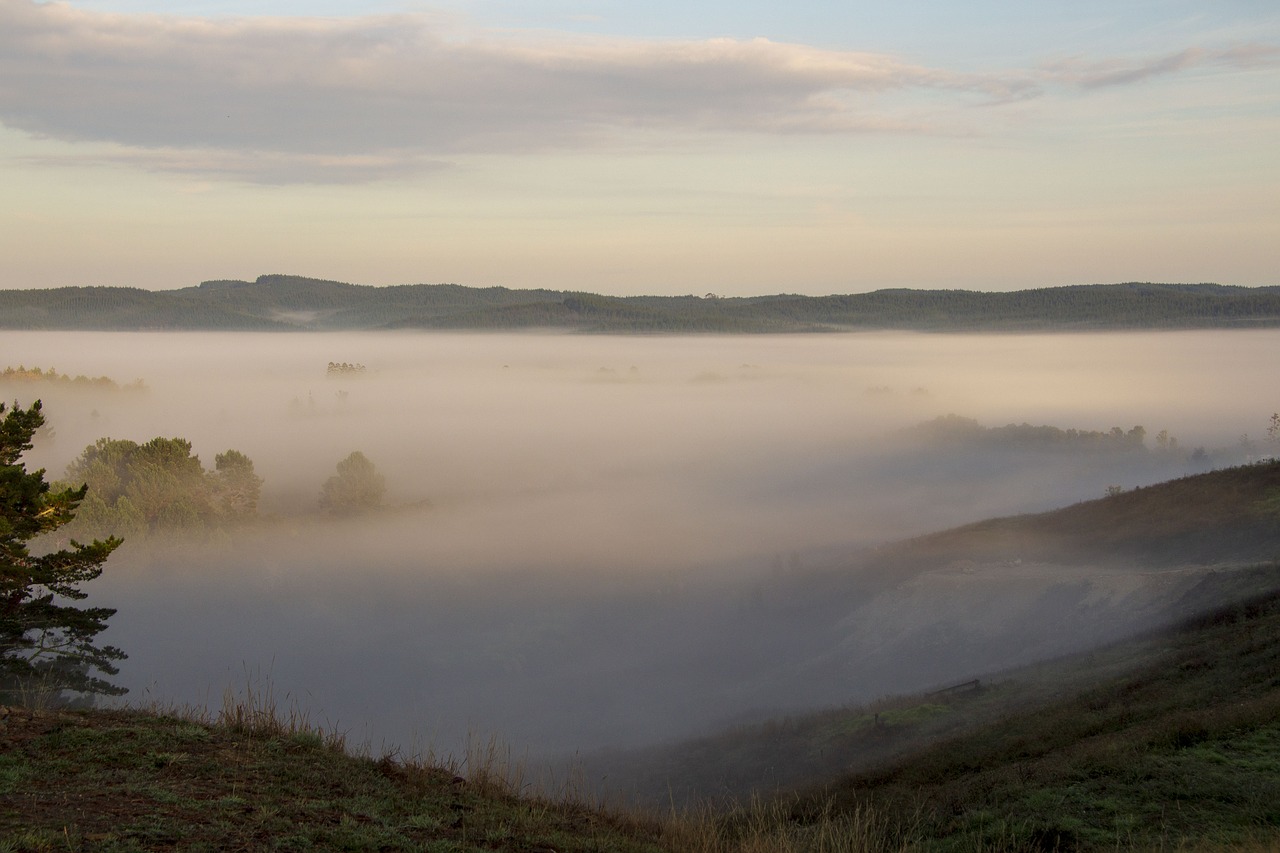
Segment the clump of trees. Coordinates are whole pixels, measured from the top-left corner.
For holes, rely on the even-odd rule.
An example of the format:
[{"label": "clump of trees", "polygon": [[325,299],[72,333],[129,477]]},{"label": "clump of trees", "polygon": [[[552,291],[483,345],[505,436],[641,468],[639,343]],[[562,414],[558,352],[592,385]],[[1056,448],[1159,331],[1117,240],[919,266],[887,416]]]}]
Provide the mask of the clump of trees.
[{"label": "clump of trees", "polygon": [[355,451],[337,464],[337,472],[321,486],[320,507],[335,515],[353,515],[376,509],[381,506],[386,489],[385,479],[370,460],[359,451]]},{"label": "clump of trees", "polygon": [[[56,384],[55,385],[112,390],[120,390],[121,386],[114,380],[106,376],[90,377],[83,375],[74,376],[58,372],[54,367],[46,370],[39,367],[27,368],[22,364],[16,368],[9,366],[0,371],[0,382]],[[123,386],[126,390],[140,390],[146,387],[140,379]]]},{"label": "clump of trees", "polygon": [[32,542],[69,524],[87,495],[87,486],[52,489],[44,479],[44,470],[28,472],[19,457],[32,447],[32,438],[44,421],[39,400],[25,411],[16,404],[6,415],[4,403],[0,407],[0,501],[0,702],[36,703],[61,700],[64,692],[117,695],[127,692],[102,678],[119,673],[115,663],[127,656],[117,648],[94,643],[115,609],[77,606],[71,603],[87,598],[79,586],[98,577],[107,558],[123,541],[113,536],[83,544],[72,540],[67,547],[35,555],[30,551]]},{"label": "clump of trees", "polygon": [[351,375],[364,373],[367,370],[364,364],[341,362],[329,362],[327,368],[327,375],[330,377]]},{"label": "clump of trees", "polygon": [[254,472],[253,462],[241,452],[232,449],[215,457],[215,469],[207,472],[187,439],[158,437],[142,444],[127,440],[103,438],[91,445],[66,469],[67,482],[87,484],[89,490],[71,532],[80,535],[96,535],[105,530],[116,530],[132,536],[162,532],[191,533],[241,524],[256,517],[262,481]]}]

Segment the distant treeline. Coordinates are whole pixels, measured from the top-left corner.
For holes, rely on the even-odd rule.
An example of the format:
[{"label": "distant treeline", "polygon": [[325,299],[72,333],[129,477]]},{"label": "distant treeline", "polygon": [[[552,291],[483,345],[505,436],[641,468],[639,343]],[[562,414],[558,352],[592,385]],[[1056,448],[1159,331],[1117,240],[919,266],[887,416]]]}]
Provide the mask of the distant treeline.
[{"label": "distant treeline", "polygon": [[281,275],[267,275],[253,281],[209,281],[193,287],[161,292],[118,287],[77,287],[41,290],[0,290],[0,328],[78,330],[291,330],[402,329],[504,330],[548,328],[607,333],[757,333],[889,329],[943,331],[1106,329],[1246,328],[1280,327],[1280,286],[1250,288],[1209,284],[1161,284],[1139,283],[1069,286],[1009,292],[890,289],[868,293],[817,297],[788,295],[735,298],[710,295],[614,297],[582,292],[466,287],[449,283],[374,287]]},{"label": "distant treeline", "polygon": [[[1126,431],[1118,426],[1106,431],[1084,430],[1072,428],[1064,429],[1048,425],[1012,424],[996,427],[985,427],[973,419],[951,414],[918,425],[914,430],[917,434],[933,440],[959,444],[984,444],[1006,448],[1019,447],[1042,449],[1145,450],[1146,429],[1140,424]],[[1178,440],[1163,429],[1156,437],[1157,449],[1163,451],[1177,451]]]},{"label": "distant treeline", "polygon": [[[29,383],[113,390],[118,390],[122,387],[114,380],[106,376],[90,377],[83,375],[72,376],[68,374],[60,373],[54,368],[46,370],[39,367],[28,368],[21,364],[16,368],[9,366],[0,371],[0,385],[12,383]],[[143,390],[145,386],[141,379],[124,386],[127,390]]]}]

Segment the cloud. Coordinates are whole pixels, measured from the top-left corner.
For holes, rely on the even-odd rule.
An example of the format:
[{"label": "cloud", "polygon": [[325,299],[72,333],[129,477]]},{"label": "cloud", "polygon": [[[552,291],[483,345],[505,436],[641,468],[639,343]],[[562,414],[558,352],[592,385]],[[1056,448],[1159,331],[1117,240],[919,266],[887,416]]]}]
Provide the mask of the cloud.
[{"label": "cloud", "polygon": [[[61,3],[0,0],[0,124],[38,136],[107,146],[93,156],[100,160],[144,163],[147,168],[266,183],[369,181],[405,177],[467,153],[523,153],[615,144],[633,139],[638,131],[684,134],[713,132],[830,134],[963,132],[963,122],[948,115],[966,105],[1000,103],[1039,95],[1045,82],[1087,87],[1114,85],[1211,61],[1241,64],[1260,61],[1259,55],[1188,51],[1139,65],[1069,61],[1043,72],[965,73],[915,64],[879,53],[829,50],[762,39],[646,40],[551,34],[468,32],[446,17],[418,14],[333,18],[205,18],[93,12]],[[907,111],[923,94],[931,107]]]},{"label": "cloud", "polygon": [[[324,175],[324,180],[348,180],[400,174],[464,152],[521,152],[600,144],[637,130],[851,133],[926,129],[924,122],[887,115],[875,105],[878,94],[901,90],[936,90],[1002,99],[1029,88],[1025,80],[955,73],[918,66],[879,54],[833,51],[763,40],[652,41],[565,36],[468,35],[431,16],[407,15],[336,19],[208,19],[96,13],[57,3],[0,0],[0,121],[11,127],[65,141],[112,143],[146,153],[155,169],[208,172],[270,182]],[[296,158],[294,169],[281,168],[284,157]]]},{"label": "cloud", "polygon": [[1274,65],[1280,57],[1280,49],[1269,45],[1249,44],[1213,51],[1197,48],[1189,48],[1169,54],[1136,60],[1109,59],[1089,61],[1073,58],[1059,61],[1045,66],[1048,77],[1054,81],[1087,89],[1127,85],[1203,66],[1217,65],[1233,68],[1249,68]]}]

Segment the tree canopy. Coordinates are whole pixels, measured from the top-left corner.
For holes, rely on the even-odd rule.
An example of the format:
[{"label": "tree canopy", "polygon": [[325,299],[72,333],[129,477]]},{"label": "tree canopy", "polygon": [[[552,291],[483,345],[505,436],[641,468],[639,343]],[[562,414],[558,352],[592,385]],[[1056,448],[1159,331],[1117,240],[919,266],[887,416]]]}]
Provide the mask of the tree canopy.
[{"label": "tree canopy", "polygon": [[98,577],[107,558],[123,540],[113,537],[82,544],[72,540],[67,548],[33,555],[30,543],[70,522],[87,493],[87,486],[51,490],[42,469],[29,473],[19,459],[32,445],[32,437],[44,422],[39,400],[25,411],[16,404],[6,415],[3,402],[0,407],[0,519],[0,695],[7,699],[26,700],[59,695],[62,691],[117,695],[126,691],[95,674],[114,675],[119,671],[113,663],[126,657],[119,649],[93,642],[116,610],[97,607],[80,608],[70,603],[87,598],[79,586]]},{"label": "tree canopy", "polygon": [[215,471],[207,472],[187,439],[158,437],[140,445],[130,440],[103,438],[88,447],[67,469],[66,478],[70,483],[85,483],[90,488],[73,531],[92,535],[109,529],[134,535],[162,532],[194,532],[241,523],[256,516],[262,481],[254,472],[253,462],[243,453],[232,449],[215,457]]},{"label": "tree canopy", "polygon": [[320,501],[321,507],[336,515],[350,515],[374,509],[380,506],[386,490],[385,479],[376,469],[373,463],[359,451],[355,451],[337,464],[337,474],[329,478],[322,486]]}]

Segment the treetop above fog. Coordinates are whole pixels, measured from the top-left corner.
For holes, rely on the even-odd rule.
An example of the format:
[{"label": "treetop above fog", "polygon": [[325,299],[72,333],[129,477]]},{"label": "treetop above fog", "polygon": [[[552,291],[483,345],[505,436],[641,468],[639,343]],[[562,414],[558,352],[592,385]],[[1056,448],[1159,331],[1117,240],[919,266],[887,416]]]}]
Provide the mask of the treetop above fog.
[{"label": "treetop above fog", "polygon": [[86,484],[89,489],[73,531],[79,535],[109,528],[137,535],[164,531],[192,532],[244,522],[256,515],[262,481],[254,472],[253,461],[234,449],[216,456],[214,470],[207,472],[187,439],[158,437],[141,444],[130,440],[103,438],[90,445],[67,468],[66,481]]},{"label": "treetop above fog", "polygon": [[385,480],[370,460],[359,451],[354,451],[337,464],[337,473],[323,484],[320,497],[320,507],[335,515],[352,515],[376,509],[381,506],[386,489]]},{"label": "treetop above fog", "polygon": [[145,390],[145,383],[140,379],[123,386],[107,376],[90,377],[85,375],[73,375],[61,373],[55,368],[44,369],[40,367],[27,368],[24,364],[17,367],[9,366],[0,371],[0,384],[42,385],[114,391],[122,390],[133,391]]}]

